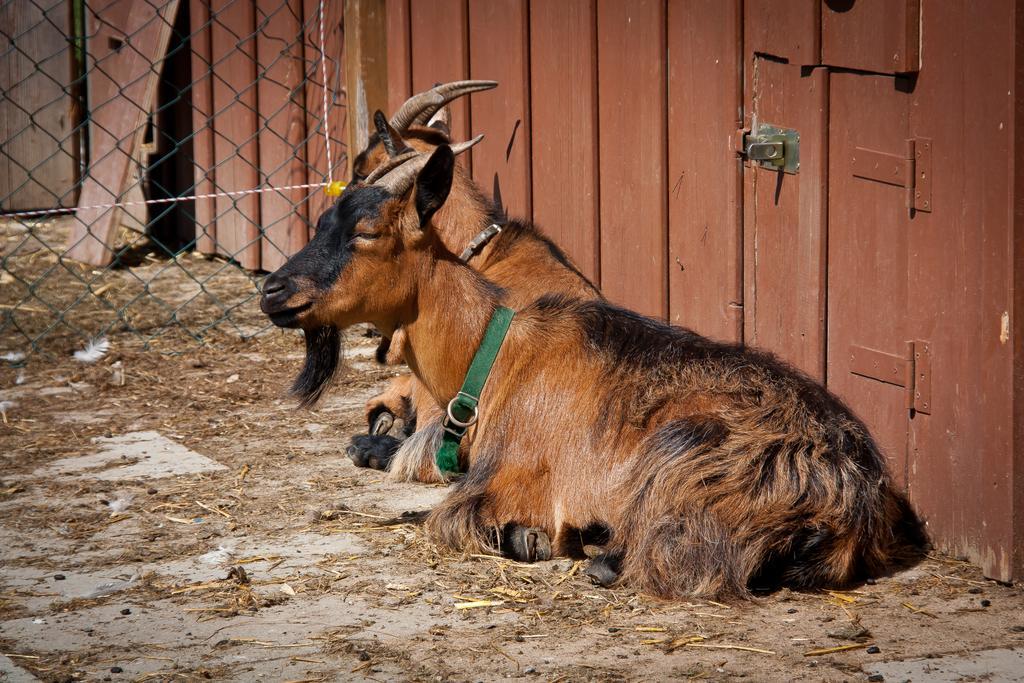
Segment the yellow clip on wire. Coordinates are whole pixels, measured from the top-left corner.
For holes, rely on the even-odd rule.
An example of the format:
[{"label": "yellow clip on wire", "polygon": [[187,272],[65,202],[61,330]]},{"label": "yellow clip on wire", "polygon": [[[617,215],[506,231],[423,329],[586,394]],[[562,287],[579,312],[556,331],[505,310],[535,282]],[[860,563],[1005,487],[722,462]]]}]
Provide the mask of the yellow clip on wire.
[{"label": "yellow clip on wire", "polygon": [[347,184],[340,181],[335,181],[330,183],[326,186],[324,191],[326,195],[333,197],[339,197]]}]

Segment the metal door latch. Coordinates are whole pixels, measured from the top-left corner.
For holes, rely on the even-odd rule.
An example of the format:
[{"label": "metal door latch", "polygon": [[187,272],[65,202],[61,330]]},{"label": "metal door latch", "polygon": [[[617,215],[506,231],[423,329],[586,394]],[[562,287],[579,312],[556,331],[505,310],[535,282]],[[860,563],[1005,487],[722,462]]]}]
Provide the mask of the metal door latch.
[{"label": "metal door latch", "polygon": [[756,126],[756,131],[738,131],[741,138],[740,154],[746,159],[768,169],[779,170],[791,174],[798,173],[800,166],[799,150],[800,136],[796,130],[783,128],[768,124],[761,124]]},{"label": "metal door latch", "polygon": [[746,151],[746,157],[751,160],[756,161],[763,161],[784,162],[784,143],[781,141],[772,141],[770,142],[751,142],[747,144]]}]

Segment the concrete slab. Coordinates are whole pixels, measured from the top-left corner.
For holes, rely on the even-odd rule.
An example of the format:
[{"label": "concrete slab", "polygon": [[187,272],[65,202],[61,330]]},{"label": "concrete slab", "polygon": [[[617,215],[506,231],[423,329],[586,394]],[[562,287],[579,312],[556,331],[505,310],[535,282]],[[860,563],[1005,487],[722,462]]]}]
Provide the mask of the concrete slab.
[{"label": "concrete slab", "polygon": [[225,466],[153,431],[141,431],[128,433],[108,438],[100,436],[93,441],[102,448],[97,453],[58,460],[45,467],[35,470],[31,476],[61,476],[71,478],[89,478],[111,481],[141,478],[159,478],[187,474],[225,470]]},{"label": "concrete slab", "polygon": [[268,559],[247,562],[246,568],[266,578],[285,576],[297,569],[304,569],[327,555],[347,556],[364,555],[367,549],[361,540],[345,534],[327,536],[307,533],[269,542],[254,542],[250,539],[229,537],[211,541],[211,550],[199,556],[134,566],[113,563],[108,567],[96,570],[69,568],[46,569],[28,566],[13,566],[5,568],[2,585],[7,589],[22,592],[18,603],[35,614],[45,612],[49,604],[67,600],[100,598],[131,590],[140,576],[153,572],[167,578],[191,583],[222,579],[234,559],[263,557]]},{"label": "concrete slab", "polygon": [[16,665],[13,660],[0,654],[0,683],[29,683],[39,681],[36,677]]},{"label": "concrete slab", "polygon": [[[5,568],[3,580],[4,587],[19,594],[18,603],[32,612],[42,614],[52,604],[71,600],[100,598],[131,589],[136,585],[138,574],[130,567],[121,566],[98,571],[64,570],[54,571],[31,567],[13,567]],[[64,577],[57,581],[56,576]]]},{"label": "concrete slab", "polygon": [[953,683],[970,680],[1007,682],[1024,681],[1024,649],[994,649],[961,656],[951,656],[879,663],[864,668],[870,673],[883,675],[886,681],[927,681],[931,683]]},{"label": "concrete slab", "polygon": [[[219,641],[234,638],[247,638],[286,647],[289,656],[316,654],[323,644],[309,639],[327,630],[344,627],[352,639],[377,638],[396,643],[414,636],[426,636],[432,625],[443,624],[452,627],[459,623],[460,615],[446,614],[443,605],[418,602],[400,605],[382,604],[382,598],[365,599],[340,591],[323,595],[287,597],[282,603],[228,619],[205,619],[182,610],[180,605],[168,600],[159,600],[140,603],[125,601],[48,616],[45,620],[30,617],[3,621],[3,637],[30,646],[35,653],[48,654],[73,651],[91,647],[97,642],[116,643],[118,648],[146,653],[155,646],[174,645],[176,662],[185,666],[192,657],[184,651],[200,648],[197,659],[216,660],[221,654],[210,650]],[[492,617],[495,622],[511,621],[518,617],[511,614]],[[131,666],[120,662],[128,674],[140,674]],[[125,605],[131,608],[129,615],[120,612]],[[269,594],[273,587],[260,589]],[[307,643],[308,647],[298,647],[297,643]]]},{"label": "concrete slab", "polygon": [[367,547],[361,540],[345,534],[329,536],[307,533],[290,537],[286,540],[253,543],[252,539],[234,538],[212,539],[210,551],[197,557],[143,565],[137,570],[140,575],[152,571],[161,575],[194,582],[199,582],[223,578],[226,570],[236,559],[264,557],[269,559],[246,562],[246,568],[250,571],[264,571],[267,567],[274,566],[276,575],[286,575],[296,567],[305,568],[327,555],[350,556],[366,554]]}]

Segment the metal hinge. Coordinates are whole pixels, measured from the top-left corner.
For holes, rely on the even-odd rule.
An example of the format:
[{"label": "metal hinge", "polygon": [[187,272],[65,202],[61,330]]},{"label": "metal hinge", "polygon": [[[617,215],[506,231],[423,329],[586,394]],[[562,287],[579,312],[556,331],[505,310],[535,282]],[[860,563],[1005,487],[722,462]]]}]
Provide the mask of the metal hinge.
[{"label": "metal hinge", "polygon": [[737,130],[737,150],[742,157],[757,164],[762,167],[794,174],[798,172],[800,167],[800,156],[799,151],[800,135],[796,130],[783,128],[769,124],[756,125],[756,130]]},{"label": "metal hinge", "polygon": [[907,342],[907,353],[903,356],[895,355],[855,345],[849,346],[850,360],[850,373],[905,388],[907,397],[907,408],[916,412],[931,415],[931,351],[930,342],[917,340]]},{"label": "metal hinge", "polygon": [[931,177],[932,157],[932,140],[925,138],[914,138],[906,141],[906,151],[904,155],[897,155],[856,147],[851,158],[851,168],[853,176],[906,188],[907,209],[930,213],[932,209],[932,181]]}]

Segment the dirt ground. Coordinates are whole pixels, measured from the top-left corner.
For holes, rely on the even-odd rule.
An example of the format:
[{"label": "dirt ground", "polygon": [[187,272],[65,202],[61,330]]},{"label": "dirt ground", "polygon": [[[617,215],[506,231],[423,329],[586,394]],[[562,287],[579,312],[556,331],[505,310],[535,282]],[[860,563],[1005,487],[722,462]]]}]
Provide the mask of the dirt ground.
[{"label": "dirt ground", "polygon": [[[296,334],[276,332],[245,342],[223,339],[175,356],[140,350],[133,339],[113,337],[110,354],[93,365],[61,360],[0,368],[0,400],[6,401],[0,432],[0,644],[12,680],[27,673],[44,680],[468,680],[535,677],[539,680],[649,680],[653,679],[864,680],[890,662],[952,654],[967,662],[987,651],[1024,647],[1024,591],[988,581],[971,564],[938,555],[910,571],[845,593],[777,593],[751,604],[665,603],[625,590],[601,590],[580,577],[580,564],[564,559],[528,565],[491,557],[463,557],[440,553],[426,540],[412,513],[427,510],[446,493],[441,487],[386,483],[379,472],[356,469],[343,454],[348,437],[363,429],[361,405],[394,370],[372,365],[372,341],[352,333],[347,340],[348,372],[320,409],[298,412],[284,393],[302,358]],[[948,680],[989,680],[1013,677],[999,672]]]},{"label": "dirt ground", "polygon": [[[343,452],[350,436],[363,430],[362,405],[396,371],[371,362],[373,343],[360,329],[346,339],[347,371],[321,406],[299,412],[286,391],[302,360],[299,335],[275,330],[241,341],[267,325],[256,307],[252,279],[223,263],[185,254],[172,262],[141,253],[133,268],[88,274],[60,264],[46,243],[60,244],[60,221],[31,228],[5,224],[0,306],[11,312],[0,333],[0,398],[0,681],[138,680],[488,680],[516,678],[552,681],[693,679],[724,680],[1024,680],[1024,590],[987,581],[973,565],[938,554],[910,571],[847,592],[777,593],[748,604],[664,603],[625,589],[603,590],[581,577],[580,564],[566,558],[529,565],[498,558],[441,553],[426,540],[417,519],[445,495],[444,487],[387,483],[380,472],[356,469]],[[52,309],[76,303],[73,323],[42,338],[47,353],[20,358],[16,354],[51,325]],[[107,333],[110,351],[95,363],[77,362],[71,354],[95,328]],[[122,325],[101,324],[118,308],[127,313]],[[167,312],[175,312],[179,327],[165,330]],[[227,324],[211,325],[228,306]],[[30,290],[26,283],[42,278],[46,284]],[[206,346],[191,338],[201,330]]]}]

